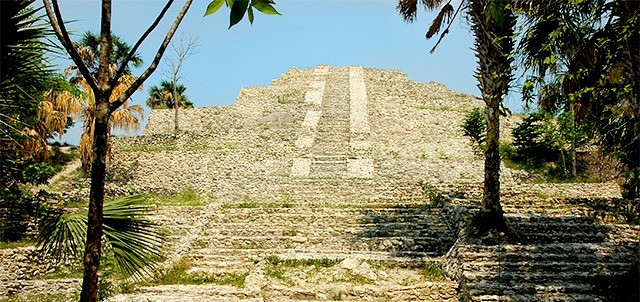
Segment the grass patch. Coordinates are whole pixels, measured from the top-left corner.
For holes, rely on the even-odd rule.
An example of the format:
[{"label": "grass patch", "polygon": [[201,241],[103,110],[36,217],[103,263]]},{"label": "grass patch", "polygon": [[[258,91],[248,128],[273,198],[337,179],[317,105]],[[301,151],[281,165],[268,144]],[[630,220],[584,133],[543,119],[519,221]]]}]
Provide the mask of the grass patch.
[{"label": "grass patch", "polygon": [[292,267],[310,266],[314,266],[318,268],[323,267],[325,268],[334,266],[342,261],[344,259],[332,259],[328,258],[312,259],[283,259],[277,256],[271,255],[265,258],[268,264],[273,266]]},{"label": "grass patch", "polygon": [[422,105],[417,105],[415,108],[419,110],[423,110],[440,111],[448,111],[463,112],[467,112],[466,110],[447,106],[437,106],[425,104],[420,104]]},{"label": "grass patch", "polygon": [[173,266],[164,272],[155,276],[154,278],[145,285],[169,285],[173,284],[190,285],[215,284],[222,285],[231,285],[239,288],[244,286],[245,279],[248,273],[233,273],[229,272],[221,274],[214,274],[204,273],[190,274],[187,272],[192,266],[191,262],[188,259],[184,258],[173,264]]},{"label": "grass patch", "polygon": [[12,249],[22,247],[33,246],[37,243],[34,239],[30,238],[25,238],[27,239],[22,239],[15,241],[0,241],[0,249]]},{"label": "grass patch", "polygon": [[287,98],[283,96],[278,96],[277,98],[277,102],[280,104],[295,104],[299,103],[298,101],[293,99]]},{"label": "grass patch", "polygon": [[314,267],[316,271],[320,270],[322,268],[327,268],[332,267],[341,262],[343,259],[332,259],[328,258],[314,259],[283,259],[274,255],[270,255],[265,258],[266,263],[265,270],[265,274],[266,276],[280,280],[284,283],[289,285],[293,285],[293,280],[287,276],[287,272],[291,269],[301,267]]},{"label": "grass patch", "polygon": [[193,243],[192,246],[198,248],[205,248],[208,244],[207,242],[200,239],[196,239]]},{"label": "grass patch", "polygon": [[178,150],[177,146],[173,145],[166,145],[144,144],[138,144],[140,145],[127,146],[119,148],[118,148],[117,152],[153,152],[172,151],[176,151]]},{"label": "grass patch", "polygon": [[332,282],[337,283],[345,283],[364,284],[373,284],[374,282],[360,275],[352,273],[351,271],[345,271],[344,273],[338,276],[334,276]]},{"label": "grass patch", "polygon": [[179,192],[176,196],[168,197],[159,197],[151,195],[147,199],[146,204],[152,204],[162,206],[204,206],[208,204],[205,200],[198,195],[193,188],[189,187]]},{"label": "grass patch", "polygon": [[446,276],[444,271],[443,271],[441,263],[437,262],[429,262],[425,264],[425,266],[421,269],[420,273],[424,276],[427,281],[442,281],[446,280]]},{"label": "grass patch", "polygon": [[65,200],[61,205],[62,208],[86,208],[89,206],[88,205],[87,201],[79,200]]},{"label": "grass patch", "polygon": [[35,301],[42,302],[61,302],[76,301],[80,298],[78,294],[74,295],[56,294],[30,294],[22,295],[14,295],[7,297],[0,297],[0,302],[31,302]]},{"label": "grass patch", "polygon": [[39,279],[54,279],[77,278],[82,278],[83,274],[83,268],[82,263],[79,262],[74,265],[70,266],[58,267],[55,271],[36,277]]}]

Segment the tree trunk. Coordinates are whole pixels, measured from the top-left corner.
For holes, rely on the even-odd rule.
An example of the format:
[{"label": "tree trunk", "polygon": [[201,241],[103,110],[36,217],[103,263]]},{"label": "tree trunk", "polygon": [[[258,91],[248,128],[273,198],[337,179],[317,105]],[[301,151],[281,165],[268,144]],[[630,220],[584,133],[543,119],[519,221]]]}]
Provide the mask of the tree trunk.
[{"label": "tree trunk", "polygon": [[[96,110],[94,135],[93,156],[91,170],[91,176],[90,197],[88,215],[88,225],[84,261],[84,270],[82,290],[80,298],[80,302],[95,302],[98,292],[98,271],[100,263],[103,231],[102,223],[103,217],[104,187],[105,183],[108,133],[108,125],[110,114],[108,106],[108,94],[106,100],[97,101]],[[96,97],[103,98],[104,94]]]},{"label": "tree trunk", "polygon": [[177,86],[176,80],[175,73],[173,79],[172,95],[174,103],[174,116],[175,126],[174,130],[177,132],[179,129],[178,119],[179,101],[179,97],[177,94],[177,89],[176,84]]},{"label": "tree trunk", "polygon": [[[512,58],[515,18],[512,11],[503,3],[493,2],[489,0],[470,0],[469,14],[475,39],[475,53],[478,59],[478,68],[475,76],[479,82],[479,87],[486,105],[485,116],[487,124],[484,183],[482,205],[469,226],[469,234],[481,236],[493,231],[510,236],[511,232],[504,219],[503,212],[500,202],[500,183],[499,178],[500,172],[499,137],[500,113],[503,97],[508,91],[512,70],[511,62]],[[495,18],[498,14],[499,18]]]},{"label": "tree trunk", "polygon": [[575,109],[574,102],[572,99],[570,102],[571,124],[570,137],[571,141],[571,154],[572,168],[571,172],[574,179],[577,177],[577,171],[576,148],[576,138],[577,134],[575,118]]}]

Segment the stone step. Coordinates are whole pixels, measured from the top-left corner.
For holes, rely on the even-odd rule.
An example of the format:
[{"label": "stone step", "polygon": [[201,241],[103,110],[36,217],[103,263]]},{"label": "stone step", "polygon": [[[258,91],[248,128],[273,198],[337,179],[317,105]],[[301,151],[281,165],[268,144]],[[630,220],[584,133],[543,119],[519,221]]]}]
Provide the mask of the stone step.
[{"label": "stone step", "polygon": [[133,293],[121,294],[108,299],[109,302],[151,301],[164,302],[183,302],[213,301],[230,302],[254,302],[263,301],[262,297],[257,297],[246,293],[241,289],[232,286],[207,284],[205,285],[171,285],[153,286],[136,288]]},{"label": "stone step", "polygon": [[0,300],[5,296],[19,295],[22,294],[32,295],[55,294],[74,295],[80,292],[81,289],[82,279],[70,278],[65,278],[63,279],[44,279],[22,280],[13,280],[3,284],[0,284]]},{"label": "stone step", "polygon": [[637,252],[638,244],[632,244],[622,245],[606,243],[559,243],[557,244],[524,245],[516,244],[494,245],[461,245],[457,246],[457,251],[462,254],[463,253],[491,255],[505,255],[514,254],[531,255],[552,254],[567,255],[565,254],[577,255],[586,253],[604,255],[621,253],[628,254],[632,254]]},{"label": "stone step", "polygon": [[[516,229],[524,231],[522,235],[527,243],[533,244],[546,243],[594,243],[603,242],[607,239],[607,235],[603,233],[596,233],[596,230],[590,230],[586,229],[586,232],[578,231],[571,231],[571,229],[560,230],[552,228],[554,226],[548,226],[549,232],[542,232],[545,230],[537,230],[537,232],[529,232],[526,225]],[[559,228],[563,228],[560,224]]]},{"label": "stone step", "polygon": [[302,287],[293,287],[278,285],[270,285],[266,291],[270,293],[269,301],[316,301],[320,300],[331,301],[458,301],[455,297],[456,293],[456,282],[425,282],[420,284],[410,285],[393,285],[381,286],[376,284],[368,285],[362,285],[332,284],[314,286],[313,289]]},{"label": "stone step", "polygon": [[437,253],[445,253],[453,243],[455,239],[451,237],[389,237],[357,238],[353,237],[345,238],[318,237],[264,236],[229,237],[222,236],[212,236],[205,238],[200,238],[208,248],[247,249],[274,249],[278,248],[297,249],[312,251],[321,251],[325,249],[369,251],[385,251],[389,252],[406,251],[412,251],[414,252],[425,251]]},{"label": "stone step", "polygon": [[412,237],[416,236],[421,237],[436,237],[446,235],[450,235],[448,227],[443,224],[434,225],[430,224],[415,225],[411,223],[368,224],[348,226],[331,224],[325,227],[319,227],[312,225],[285,225],[277,227],[267,224],[263,226],[254,224],[236,223],[230,224],[208,225],[207,234],[218,236],[272,236],[327,237],[347,237],[351,238],[358,237],[395,237],[399,236]]},{"label": "stone step", "polygon": [[[344,208],[358,208],[363,209],[376,208],[409,207],[414,208],[425,207],[429,204],[421,197],[405,196],[391,197],[385,196],[373,197],[363,200],[356,200],[357,197],[345,196],[341,196],[315,195],[308,198],[295,198],[287,199],[281,195],[271,197],[265,196],[252,197],[250,201],[250,207],[259,208],[272,208],[276,207],[289,208],[306,208],[310,209],[325,208],[331,208],[335,209]],[[247,201],[241,196],[231,196],[227,195],[223,198],[219,198],[216,204],[228,208],[247,207]],[[335,177],[323,179],[337,179]],[[349,178],[340,178],[344,180]]]},{"label": "stone step", "polygon": [[591,217],[586,216],[582,215],[565,215],[561,216],[551,215],[532,215],[528,214],[524,215],[520,214],[507,214],[505,216],[510,223],[542,224],[555,223],[574,224],[578,224],[582,225],[589,224],[594,225],[596,224],[595,220]]},{"label": "stone step", "polygon": [[625,262],[634,260],[633,253],[626,252],[618,250],[614,250],[607,252],[599,252],[595,253],[588,250],[568,252],[559,252],[548,250],[542,250],[531,253],[521,252],[523,253],[487,253],[467,252],[459,253],[459,258],[464,261],[478,261],[485,262],[496,261],[500,262],[545,261],[569,262],[573,261],[580,262]]},{"label": "stone step", "polygon": [[485,295],[471,296],[468,301],[473,302],[540,302],[544,301],[565,302],[590,302],[607,301],[602,297],[597,295],[587,294],[576,294],[554,293],[546,293],[544,294],[538,294],[518,295],[514,294],[498,295]]},{"label": "stone step", "polygon": [[222,224],[238,222],[248,224],[271,225],[285,225],[289,224],[304,225],[318,225],[337,224],[343,226],[347,226],[367,224],[402,223],[414,223],[418,225],[422,224],[437,223],[445,223],[440,215],[418,210],[414,212],[401,210],[395,211],[391,210],[385,211],[375,209],[360,211],[339,209],[335,209],[335,213],[323,211],[313,211],[317,209],[306,209],[299,207],[294,210],[283,208],[284,212],[276,211],[276,209],[254,208],[244,209],[223,209],[216,213],[209,214],[205,218],[208,224]]},{"label": "stone step", "polygon": [[226,273],[232,272],[245,273],[251,271],[259,262],[263,261],[270,256],[276,256],[281,259],[336,259],[340,261],[348,258],[362,261],[366,260],[369,264],[383,267],[420,269],[424,267],[427,263],[440,262],[440,258],[430,257],[426,256],[418,257],[395,257],[388,254],[372,253],[341,253],[328,251],[328,253],[305,253],[297,252],[293,253],[275,254],[262,253],[258,254],[248,254],[250,253],[228,255],[192,253],[187,256],[192,263],[192,268],[189,272]]},{"label": "stone step", "polygon": [[626,272],[633,266],[633,262],[565,262],[555,261],[537,262],[521,261],[513,262],[491,261],[476,261],[464,263],[462,267],[465,272],[474,273],[500,270],[498,273],[507,272],[511,272],[527,274],[535,272],[560,273],[583,272],[601,273],[612,272]]},{"label": "stone step", "polygon": [[280,255],[286,258],[295,258],[299,255],[309,255],[309,258],[318,258],[341,259],[349,257],[355,257],[361,259],[387,259],[390,257],[394,258],[413,259],[430,259],[442,257],[442,252],[422,251],[398,251],[391,253],[387,251],[369,251],[350,249],[336,249],[329,247],[318,250],[314,250],[299,248],[288,248],[284,247],[268,248],[265,249],[257,248],[237,249],[233,248],[204,248],[192,249],[188,255],[192,258],[197,258],[204,259],[210,257],[222,257],[237,256],[256,257],[255,259],[272,255]]},{"label": "stone step", "polygon": [[316,163],[323,162],[327,162],[334,163],[338,162],[342,163],[342,162],[346,163],[349,158],[349,156],[342,154],[319,154],[315,155],[315,154],[311,156],[312,161]]}]

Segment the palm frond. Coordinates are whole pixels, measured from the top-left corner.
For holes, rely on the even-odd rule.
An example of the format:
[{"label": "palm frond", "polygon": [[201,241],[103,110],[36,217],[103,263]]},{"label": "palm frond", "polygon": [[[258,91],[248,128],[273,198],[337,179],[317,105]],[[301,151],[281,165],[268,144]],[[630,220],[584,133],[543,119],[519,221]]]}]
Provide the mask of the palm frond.
[{"label": "palm frond", "polygon": [[[120,271],[126,276],[140,277],[146,274],[151,274],[155,263],[162,258],[161,249],[163,240],[156,230],[156,225],[145,217],[148,213],[148,208],[142,204],[145,198],[142,194],[118,199],[104,204],[104,237],[106,241],[105,248],[110,248],[113,253],[115,261]],[[41,223],[37,246],[42,254],[56,261],[60,261],[72,259],[79,260],[87,229],[87,209],[76,212],[59,214],[53,216]]]},{"label": "palm frond", "polygon": [[120,199],[106,204],[104,208],[104,221],[105,235],[113,251],[116,262],[121,271],[127,276],[140,276],[144,274],[151,274],[154,263],[162,258],[161,249],[163,241],[161,237],[157,232],[154,223],[144,217],[148,214],[148,207],[141,205],[145,198],[145,196],[137,195]]},{"label": "palm frond", "polygon": [[447,3],[440,11],[430,27],[426,35],[427,39],[432,37],[439,32],[443,25],[447,23],[451,18],[453,14],[454,10],[453,6],[451,4]]},{"label": "palm frond", "polygon": [[40,231],[37,240],[37,246],[41,254],[45,255],[53,260],[57,262],[79,259],[81,254],[81,250],[84,245],[84,241],[86,237],[87,227],[87,216],[86,211],[79,211],[74,213],[59,213],[48,219],[43,220],[40,226]]},{"label": "palm frond", "polygon": [[414,22],[417,16],[418,0],[399,0],[396,8],[400,14],[406,22]]}]

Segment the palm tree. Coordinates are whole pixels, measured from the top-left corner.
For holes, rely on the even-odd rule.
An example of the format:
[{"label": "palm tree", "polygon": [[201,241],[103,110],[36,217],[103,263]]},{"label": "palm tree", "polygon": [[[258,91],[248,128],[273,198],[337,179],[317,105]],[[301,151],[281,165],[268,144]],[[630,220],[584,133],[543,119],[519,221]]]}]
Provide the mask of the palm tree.
[{"label": "palm tree", "polygon": [[34,127],[37,123],[37,113],[39,98],[42,92],[47,90],[52,72],[44,58],[44,53],[50,46],[42,41],[50,32],[43,23],[42,17],[37,14],[39,10],[30,8],[31,0],[15,0],[13,1],[0,1],[0,11],[2,34],[2,43],[0,43],[0,140],[3,144],[2,148],[19,143],[24,137],[22,131],[24,127]]},{"label": "palm tree", "polygon": [[[93,91],[75,65],[67,68],[67,72],[73,75],[71,81],[78,84],[87,96],[83,105],[81,116],[84,121],[83,128],[79,146],[79,152],[84,170],[88,172],[92,159],[92,150],[95,125],[95,99]],[[127,100],[121,107],[113,112],[109,119],[108,129],[138,130],[140,126],[140,121],[144,116],[144,110],[142,106],[136,105],[129,106]],[[100,41],[98,36],[90,32],[86,32],[80,42],[74,44],[78,53],[89,70],[94,77],[98,72],[98,63],[100,51]],[[142,60],[139,54],[135,54],[125,67],[124,73],[115,86],[110,96],[110,101],[118,100],[124,92],[136,79],[131,73],[130,66],[136,67],[142,65]],[[115,76],[117,66],[121,65],[130,51],[130,46],[115,35],[112,35],[113,47],[113,51],[109,59],[110,64],[109,68],[111,77]],[[107,147],[107,160],[109,157],[111,144],[108,140]]]},{"label": "palm tree", "polygon": [[[149,96],[146,102],[147,106],[153,109],[173,109],[175,105],[173,94],[173,86],[171,81],[164,80],[160,82],[160,86],[152,86],[149,90]],[[178,84],[176,87],[176,92],[180,101],[180,108],[193,108],[193,103],[189,101],[185,94],[186,88],[183,84]]]},{"label": "palm tree", "polygon": [[35,1],[29,0],[12,0],[10,1],[0,1],[0,26],[2,33],[2,41],[0,45],[0,166],[2,170],[0,177],[0,199],[7,193],[21,191],[18,187],[21,183],[34,182],[33,175],[27,175],[26,167],[38,162],[43,148],[36,149],[37,153],[32,150],[42,144],[37,131],[40,122],[38,112],[42,99],[43,93],[49,89],[53,75],[52,67],[48,63],[44,55],[52,46],[45,42],[46,37],[52,33],[47,27],[45,20],[39,13],[40,9],[29,7]]},{"label": "palm tree", "polygon": [[[69,38],[69,34],[59,9],[58,0],[42,0],[51,25],[58,39],[77,67],[79,72],[85,77],[86,83],[93,93],[95,101],[95,111],[93,155],[91,165],[91,179],[89,199],[88,225],[85,248],[83,282],[80,297],[81,302],[95,302],[98,290],[98,271],[100,262],[103,231],[103,209],[105,194],[106,166],[108,147],[110,117],[114,111],[123,105],[130,97],[155,71],[174,35],[193,2],[192,0],[186,0],[165,35],[151,63],[134,82],[121,92],[119,97],[115,101],[110,97],[123,76],[125,68],[138,48],[155,29],[171,6],[174,1],[168,1],[154,21],[140,37],[129,53],[114,73],[110,59],[113,47],[111,35],[112,0],[101,0],[100,53],[97,75],[92,73]],[[224,3],[231,10],[230,19],[230,27],[234,26],[247,15],[250,21],[254,20],[253,7],[264,14],[279,14],[273,6],[273,0],[258,0],[236,1],[213,0],[207,7],[205,15],[214,14]]]},{"label": "palm tree", "polygon": [[536,73],[527,88],[533,89],[535,83],[539,85],[538,98],[542,107],[555,108],[568,105],[576,108],[576,115],[586,120],[597,121],[596,131],[599,135],[599,142],[603,150],[618,157],[623,167],[624,180],[621,187],[623,198],[635,199],[640,193],[640,42],[640,7],[636,1],[602,1],[596,0],[575,2],[558,0],[539,3],[530,7],[525,13],[527,22],[526,33],[523,37],[521,49],[526,67]]},{"label": "palm tree", "polygon": [[[441,7],[440,11],[427,33],[427,38],[431,38],[441,30],[444,24],[450,24],[461,9],[465,9],[475,38],[474,49],[479,64],[475,75],[478,80],[481,93],[486,106],[485,113],[487,124],[484,176],[484,184],[482,204],[479,210],[472,220],[466,232],[473,237],[479,237],[489,232],[497,234],[513,235],[512,229],[505,222],[500,201],[500,185],[499,178],[500,156],[498,151],[499,141],[499,118],[503,108],[503,97],[508,91],[512,75],[512,59],[514,30],[516,19],[510,5],[512,1],[508,0],[463,0],[455,11],[450,1],[438,0],[399,0],[397,8],[404,20],[410,22],[416,19],[419,2],[428,10],[434,10]],[[448,32],[448,27],[440,35],[441,40]]]}]

